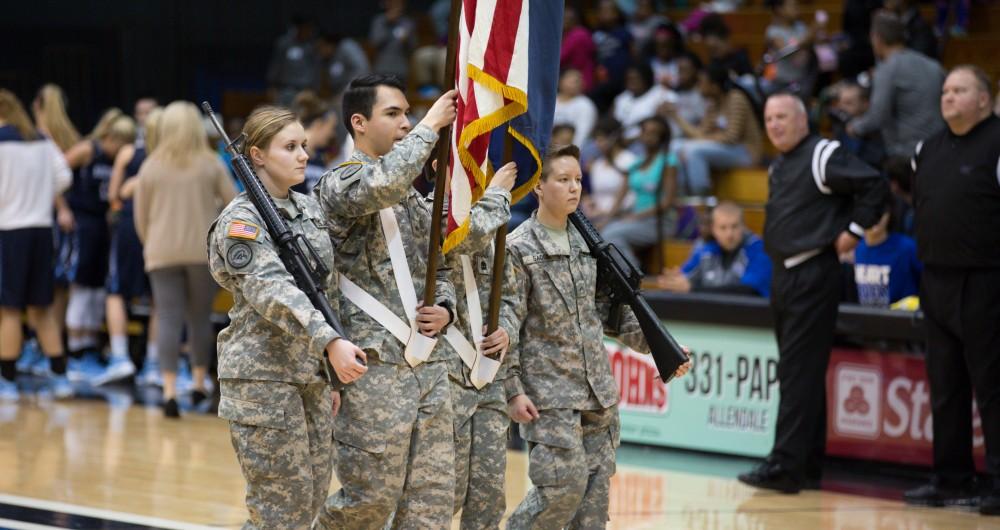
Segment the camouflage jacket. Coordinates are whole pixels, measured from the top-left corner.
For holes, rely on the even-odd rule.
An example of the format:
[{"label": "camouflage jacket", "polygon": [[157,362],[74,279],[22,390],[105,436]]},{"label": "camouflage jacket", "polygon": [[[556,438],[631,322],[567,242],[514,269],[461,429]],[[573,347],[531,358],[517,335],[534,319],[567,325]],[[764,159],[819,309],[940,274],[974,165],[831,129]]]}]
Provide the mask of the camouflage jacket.
[{"label": "camouflage jacket", "polygon": [[[327,216],[330,235],[336,250],[337,270],[378,300],[404,321],[408,322],[397,287],[386,240],[378,213],[383,208],[392,207],[397,220],[418,300],[423,297],[432,205],[410,185],[419,174],[437,139],[437,134],[424,126],[417,126],[411,133],[396,143],[390,152],[376,160],[356,149],[349,161],[323,175],[313,192]],[[404,364],[404,345],[379,323],[353,303],[341,298],[342,318],[345,331],[352,342],[385,363]],[[437,274],[436,303],[448,308],[454,319],[455,292],[443,257]],[[436,346],[430,360],[442,360],[448,351]]]},{"label": "camouflage jacket", "polygon": [[[224,210],[210,228],[208,236],[209,267],[215,280],[233,295],[234,303],[229,312],[230,323],[218,336],[218,372],[220,378],[279,381],[303,384],[314,382],[322,371],[322,358],[326,345],[338,336],[299,288],[279,257],[276,245],[259,214],[244,192],[236,197]],[[336,313],[338,294],[336,276],[333,267],[334,251],[327,231],[325,215],[314,198],[291,191],[289,199],[274,201],[293,232],[302,234],[307,238],[331,273],[325,280],[326,294]]]},{"label": "camouflage jacket", "polygon": [[[483,196],[472,207],[470,214],[470,229],[464,240],[447,254],[452,283],[455,287],[457,299],[456,328],[472,343],[472,333],[468,310],[461,256],[469,255],[476,280],[484,325],[487,321],[492,281],[495,231],[510,220],[510,193],[502,188],[488,187]],[[503,287],[499,323],[507,332],[511,341],[510,351],[516,343],[521,322],[517,319],[515,307],[520,301],[513,269],[510,265],[509,260],[505,260]],[[455,352],[449,355],[449,376],[468,387],[472,387],[470,370]],[[505,358],[494,380],[498,382],[506,378],[509,356]]]},{"label": "camouflage jacket", "polygon": [[527,394],[538,409],[567,408],[582,410],[609,407],[617,403],[619,395],[603,340],[604,334],[616,337],[636,351],[648,353],[649,348],[632,311],[625,306],[620,329],[609,329],[607,325],[611,306],[606,289],[598,288],[596,260],[575,228],[569,223],[570,255],[554,242],[537,219],[537,212],[509,235],[507,241],[508,257],[514,270],[525,303],[516,306],[518,316],[522,321],[518,346],[509,355],[511,376],[504,381],[508,400],[521,393]]}]

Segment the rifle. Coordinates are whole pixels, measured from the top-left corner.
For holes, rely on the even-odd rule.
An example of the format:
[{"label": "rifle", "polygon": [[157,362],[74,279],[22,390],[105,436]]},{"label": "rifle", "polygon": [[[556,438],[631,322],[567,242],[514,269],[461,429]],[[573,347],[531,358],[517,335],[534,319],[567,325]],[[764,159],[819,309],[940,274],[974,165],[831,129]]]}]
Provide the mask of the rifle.
[{"label": "rifle", "polygon": [[[231,164],[236,175],[242,184],[249,198],[264,221],[267,231],[278,246],[279,255],[287,270],[293,277],[297,285],[306,295],[315,308],[321,313],[326,321],[341,337],[345,337],[342,325],[334,313],[321,285],[330,271],[322,262],[315,249],[303,235],[294,233],[278,212],[275,204],[251,166],[246,156],[236,147],[246,140],[242,133],[235,141],[231,141],[221,125],[208,102],[202,102],[202,108],[209,117],[226,145],[226,150],[233,156]],[[345,385],[337,378],[324,349],[324,370],[327,380],[338,390]]]},{"label": "rifle", "polygon": [[605,241],[581,211],[578,210],[569,215],[569,219],[584,239],[592,255],[596,257],[599,276],[610,289],[612,304],[610,323],[612,329],[619,329],[623,313],[623,304],[631,307],[649,346],[661,380],[665,383],[670,381],[678,367],[689,360],[688,356],[676,341],[664,327],[642,295],[640,289],[642,274],[621,252],[616,246]]}]

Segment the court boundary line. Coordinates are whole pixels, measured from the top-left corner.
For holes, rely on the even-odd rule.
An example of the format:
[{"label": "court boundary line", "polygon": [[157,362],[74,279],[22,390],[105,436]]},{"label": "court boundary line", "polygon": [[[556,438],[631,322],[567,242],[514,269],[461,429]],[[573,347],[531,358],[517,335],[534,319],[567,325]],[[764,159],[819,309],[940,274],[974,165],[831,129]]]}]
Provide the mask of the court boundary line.
[{"label": "court boundary line", "polygon": [[[56,512],[63,512],[68,514],[107,520],[110,521],[142,525],[172,530],[215,530],[228,527],[203,525],[131,513],[84,506],[56,501],[0,493],[0,502],[13,505]],[[40,526],[39,528],[51,528],[53,527]]]}]

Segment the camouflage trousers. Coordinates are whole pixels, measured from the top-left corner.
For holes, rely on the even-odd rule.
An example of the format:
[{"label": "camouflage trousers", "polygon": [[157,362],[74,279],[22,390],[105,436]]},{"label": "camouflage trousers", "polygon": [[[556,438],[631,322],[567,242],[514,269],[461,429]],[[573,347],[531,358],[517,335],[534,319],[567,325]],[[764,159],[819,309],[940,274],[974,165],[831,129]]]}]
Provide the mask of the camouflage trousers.
[{"label": "camouflage trousers", "polygon": [[506,412],[506,405],[503,386],[499,383],[490,384],[480,391],[451,379],[452,404],[454,412],[455,475],[456,479],[454,513],[462,509],[461,526],[462,530],[498,528],[506,507],[504,483],[506,463],[506,452],[510,420]]},{"label": "camouflage trousers", "polygon": [[508,521],[507,529],[604,529],[608,520],[610,480],[615,472],[615,450],[619,441],[619,419],[617,405],[609,408],[594,410],[548,409],[539,411],[540,417],[532,423],[520,425],[521,436],[529,443],[529,476],[534,486],[518,506]]},{"label": "camouflage trousers", "polygon": [[424,363],[414,368],[405,365],[382,364],[374,355],[369,355],[368,373],[341,391],[342,407],[334,422],[335,469],[342,488],[328,498],[312,527],[330,529],[383,529],[394,512],[391,529],[442,529],[450,526],[454,488],[454,475],[452,410],[445,362]]},{"label": "camouflage trousers", "polygon": [[282,382],[223,379],[220,383],[221,397],[218,416],[229,420],[231,437],[246,483],[246,504],[250,515],[244,529],[307,528],[321,508],[329,490],[332,473],[332,405],[329,386],[325,381],[302,385]]}]

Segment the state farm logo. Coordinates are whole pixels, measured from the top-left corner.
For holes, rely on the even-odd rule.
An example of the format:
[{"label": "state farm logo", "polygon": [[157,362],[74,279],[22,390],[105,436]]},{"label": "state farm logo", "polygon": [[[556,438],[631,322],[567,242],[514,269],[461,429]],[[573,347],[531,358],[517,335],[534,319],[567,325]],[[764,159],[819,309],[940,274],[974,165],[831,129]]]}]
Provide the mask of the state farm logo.
[{"label": "state farm logo", "polygon": [[882,374],[878,369],[844,363],[837,366],[836,379],[836,410],[834,426],[839,434],[873,439],[878,437],[881,420],[881,404]]}]

